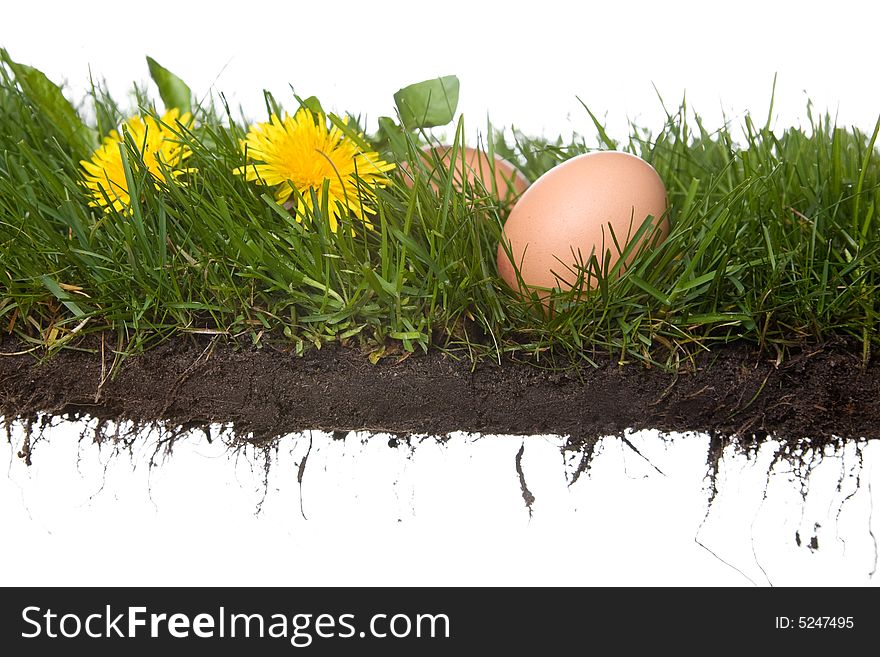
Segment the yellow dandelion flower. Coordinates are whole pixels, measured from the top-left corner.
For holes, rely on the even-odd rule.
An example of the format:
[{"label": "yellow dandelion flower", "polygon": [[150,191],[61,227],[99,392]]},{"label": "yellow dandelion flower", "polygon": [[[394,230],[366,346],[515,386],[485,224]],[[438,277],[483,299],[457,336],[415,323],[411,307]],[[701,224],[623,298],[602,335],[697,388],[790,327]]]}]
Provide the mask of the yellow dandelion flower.
[{"label": "yellow dandelion flower", "polygon": [[[175,128],[177,122],[190,126],[193,117],[187,112],[181,116],[177,108],[166,112],[159,122],[151,116],[138,116],[128,119],[121,128],[123,133],[130,135],[146,168],[157,181],[167,182],[166,173],[172,177],[181,176],[186,170],[182,166],[185,159],[191,155],[191,150],[180,142],[179,135]],[[84,184],[92,198],[89,206],[102,207],[108,212],[112,210],[126,211],[130,204],[130,197],[119,146],[124,139],[115,129],[105,137],[101,145],[93,154],[90,161],[80,161],[84,171]]]},{"label": "yellow dandelion flower", "polygon": [[321,114],[314,114],[306,108],[302,108],[292,117],[285,113],[281,119],[273,114],[268,123],[259,123],[252,126],[242,144],[250,163],[235,170],[237,174],[244,175],[248,181],[257,181],[268,186],[275,186],[275,201],[293,208],[298,199],[293,194],[294,188],[299,193],[306,208],[297,208],[295,218],[300,221],[314,211],[311,190],[321,203],[324,184],[328,189],[329,228],[335,233],[338,228],[338,218],[350,213],[368,227],[372,227],[368,215],[375,214],[375,188],[385,186],[389,182],[384,173],[394,168],[394,164],[383,161],[376,152],[361,150],[355,140],[346,134],[334,123],[328,130],[326,118]]}]

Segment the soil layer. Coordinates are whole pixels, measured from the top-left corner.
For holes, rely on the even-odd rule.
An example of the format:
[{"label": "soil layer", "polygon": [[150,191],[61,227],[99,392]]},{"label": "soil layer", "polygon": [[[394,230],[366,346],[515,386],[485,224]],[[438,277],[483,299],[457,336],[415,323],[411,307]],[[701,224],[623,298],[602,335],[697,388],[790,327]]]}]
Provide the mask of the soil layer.
[{"label": "soil layer", "polygon": [[254,348],[195,336],[181,336],[124,361],[113,377],[108,374],[112,361],[109,339],[103,350],[99,336],[91,336],[76,350],[66,349],[41,362],[32,354],[15,354],[23,345],[0,337],[0,414],[8,421],[34,418],[38,415],[87,415],[105,420],[129,420],[140,426],[160,422],[166,427],[195,428],[218,422],[231,428],[237,439],[261,443],[305,428],[333,431],[366,430],[396,434],[443,435],[456,430],[496,434],[568,434],[572,447],[630,429],[656,428],[665,431],[704,431],[714,435],[756,441],[770,434],[784,440],[807,441],[814,446],[845,439],[880,437],[880,363],[876,357],[867,364],[845,345],[797,350],[788,354],[782,363],[748,345],[730,345],[696,357],[689,368],[674,374],[636,364],[622,366],[610,361],[549,370],[531,363],[472,363],[438,352],[385,357],[375,366],[356,348],[330,345],[298,357],[281,347]]}]

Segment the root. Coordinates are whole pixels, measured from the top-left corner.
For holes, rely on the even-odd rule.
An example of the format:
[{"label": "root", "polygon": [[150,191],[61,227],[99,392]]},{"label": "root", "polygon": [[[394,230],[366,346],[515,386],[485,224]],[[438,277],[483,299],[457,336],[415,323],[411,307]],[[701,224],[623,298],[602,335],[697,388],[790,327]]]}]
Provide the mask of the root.
[{"label": "root", "polygon": [[580,459],[578,464],[569,479],[568,486],[571,487],[577,482],[581,475],[587,472],[594,457],[600,440],[597,436],[596,437],[582,438],[575,441],[570,437],[568,441],[562,448],[563,458],[567,452],[576,451],[580,452]]},{"label": "root", "polygon": [[529,489],[526,482],[522,466],[522,458],[524,453],[525,443],[523,442],[515,458],[515,466],[519,481],[522,497],[528,510],[530,520],[533,514],[533,505],[536,498]]},{"label": "root", "polygon": [[299,500],[300,512],[304,520],[308,520],[304,512],[303,495],[303,479],[305,472],[307,462],[313,446],[313,434],[311,430],[309,430],[309,443],[307,451],[298,465],[297,474],[297,482],[299,489]]},{"label": "root", "polygon": [[655,470],[660,474],[665,477],[666,475],[663,471],[658,468],[653,462],[642,454],[625,435],[620,437],[623,443],[644,460]]}]

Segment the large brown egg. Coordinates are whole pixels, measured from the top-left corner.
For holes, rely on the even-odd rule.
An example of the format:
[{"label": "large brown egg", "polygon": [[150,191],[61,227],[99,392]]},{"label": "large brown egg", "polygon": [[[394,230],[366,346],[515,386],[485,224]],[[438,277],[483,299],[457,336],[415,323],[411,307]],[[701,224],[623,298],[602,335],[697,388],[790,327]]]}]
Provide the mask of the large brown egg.
[{"label": "large brown egg", "polygon": [[[478,180],[486,190],[501,200],[504,205],[510,205],[520,197],[529,185],[529,181],[514,165],[497,155],[494,156],[494,163],[484,151],[468,147],[455,151],[455,162],[452,162],[453,148],[448,146],[428,146],[422,148],[423,162],[430,172],[429,182],[436,191],[440,191],[440,176],[434,167],[438,161],[447,169],[453,173],[453,182],[457,190],[462,188],[462,173],[471,186],[475,186]],[[404,182],[412,187],[414,175],[406,163],[402,163],[401,168],[404,172]]]},{"label": "large brown egg", "polygon": [[[667,199],[664,185],[654,168],[639,157],[621,152],[596,152],[575,157],[553,168],[533,183],[514,206],[504,227],[504,236],[509,242],[513,258],[527,287],[571,289],[577,279],[577,269],[586,267],[593,253],[601,264],[608,253],[611,267],[618,261],[620,253],[608,228],[612,228],[621,251],[650,214],[654,219],[653,226],[640,238],[655,243],[668,235]],[[498,270],[503,279],[515,290],[521,289],[513,266],[502,242],[498,249]],[[639,245],[635,245],[625,263],[634,257]]]}]

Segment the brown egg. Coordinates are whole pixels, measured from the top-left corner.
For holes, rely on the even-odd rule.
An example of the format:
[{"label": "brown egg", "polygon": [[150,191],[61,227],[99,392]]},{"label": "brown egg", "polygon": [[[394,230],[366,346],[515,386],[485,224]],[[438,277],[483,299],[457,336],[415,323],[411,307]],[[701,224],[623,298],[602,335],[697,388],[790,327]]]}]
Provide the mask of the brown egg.
[{"label": "brown egg", "polygon": [[[642,237],[655,243],[668,235],[667,200],[664,184],[653,167],[639,157],[621,152],[596,152],[575,157],[553,168],[533,183],[515,205],[504,227],[504,236],[509,241],[513,259],[519,268],[524,283],[530,288],[552,288],[571,289],[577,278],[577,268],[587,266],[593,252],[600,262],[610,250],[610,267],[614,266],[620,255],[609,230],[609,224],[622,250],[649,215],[655,217],[654,226]],[[499,275],[515,290],[520,289],[514,267],[501,243],[497,254]],[[626,265],[634,258],[637,247],[628,256]],[[592,277],[590,285],[595,286],[596,280]]]},{"label": "brown egg", "polygon": [[[494,180],[492,175],[493,169],[490,158],[485,152],[469,147],[460,150],[455,154],[455,163],[451,162],[452,148],[448,146],[433,147],[429,145],[422,148],[424,165],[431,171],[438,159],[447,168],[453,170],[453,180],[457,189],[461,190],[463,170],[469,184],[474,186],[478,179],[487,191],[496,195],[506,205],[510,205],[520,197],[529,185],[529,181],[514,165],[497,155],[494,156]],[[406,163],[402,163],[401,168],[404,172],[404,182],[412,187],[414,175]],[[431,176],[430,185],[439,192],[439,176],[435,170]],[[462,150],[464,157],[464,164],[462,160]]]}]

